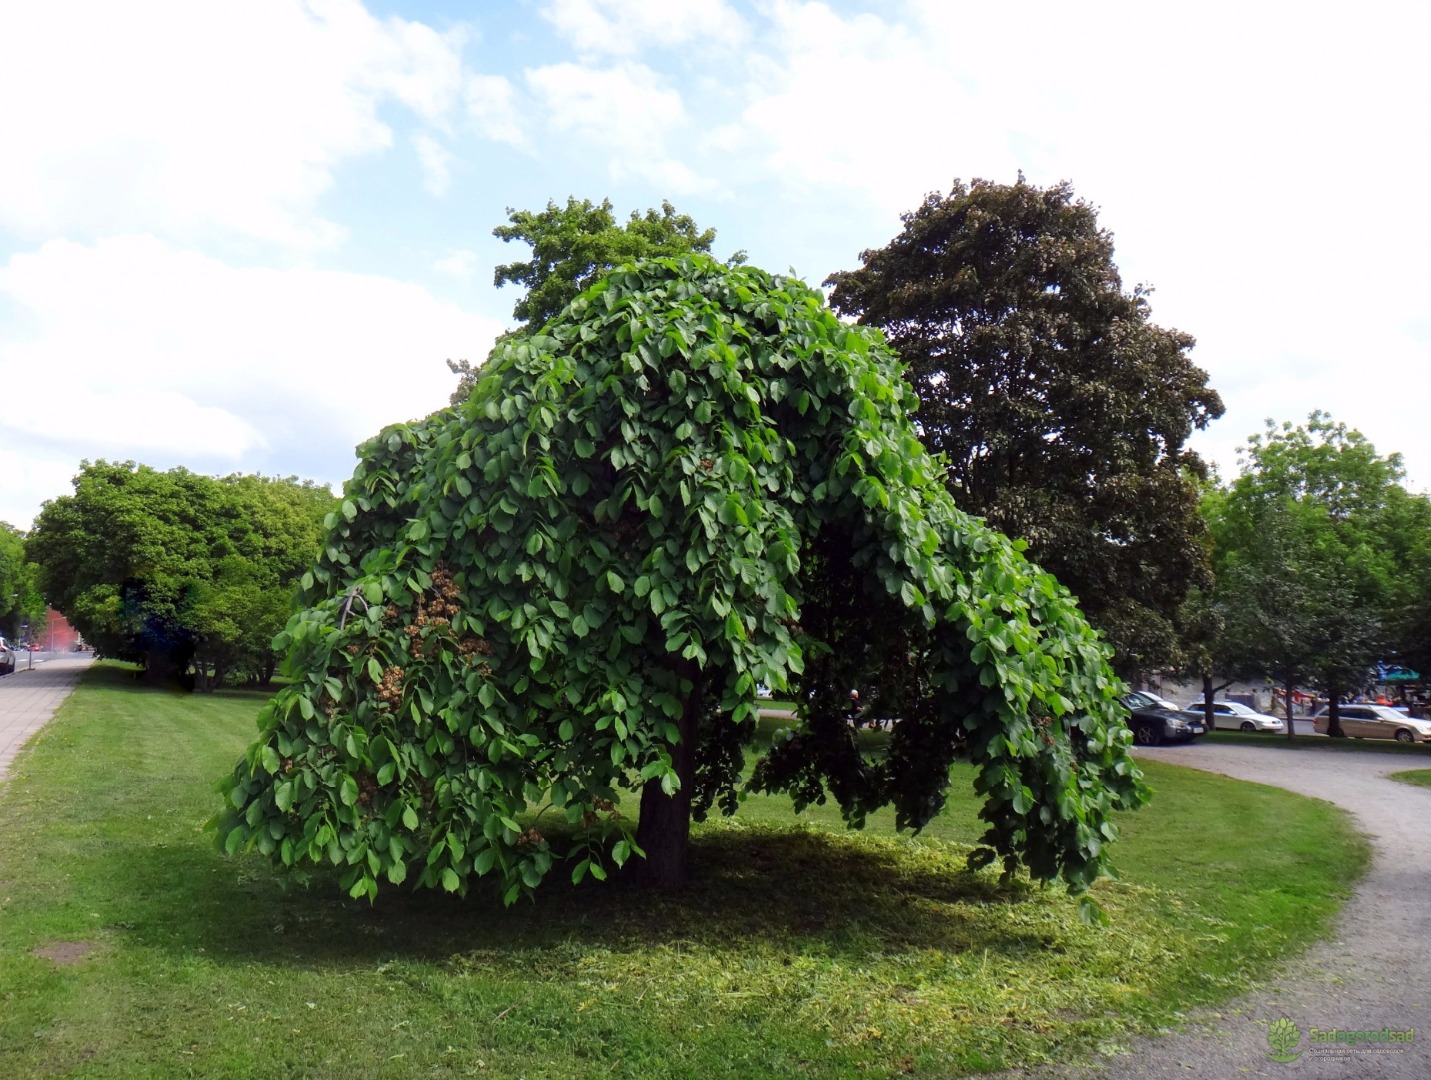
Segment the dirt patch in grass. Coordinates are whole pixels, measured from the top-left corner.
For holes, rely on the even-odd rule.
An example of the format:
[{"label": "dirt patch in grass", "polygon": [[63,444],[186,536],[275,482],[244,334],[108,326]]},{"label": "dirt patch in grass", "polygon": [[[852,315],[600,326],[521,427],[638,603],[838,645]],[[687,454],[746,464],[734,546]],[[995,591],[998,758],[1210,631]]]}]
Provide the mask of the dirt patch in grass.
[{"label": "dirt patch in grass", "polygon": [[31,950],[32,954],[40,958],[49,960],[58,966],[67,966],[79,963],[99,948],[96,943],[83,941],[57,941],[38,946]]}]

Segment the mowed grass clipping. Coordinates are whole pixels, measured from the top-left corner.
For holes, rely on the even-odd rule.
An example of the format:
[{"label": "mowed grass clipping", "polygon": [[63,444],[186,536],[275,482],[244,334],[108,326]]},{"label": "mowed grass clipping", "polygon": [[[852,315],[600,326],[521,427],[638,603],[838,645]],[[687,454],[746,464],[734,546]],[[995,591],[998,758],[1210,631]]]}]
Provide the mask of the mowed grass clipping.
[{"label": "mowed grass clipping", "polygon": [[958,770],[949,811],[917,839],[898,837],[882,815],[863,834],[847,834],[829,806],[795,819],[785,799],[749,798],[738,817],[698,827],[691,889],[678,898],[648,896],[621,882],[554,886],[508,910],[483,888],[467,898],[385,891],[374,908],[347,900],[330,882],[294,889],[260,856],[223,859],[201,826],[218,806],[213,787],[252,737],[259,694],[193,696],[142,689],[119,667],[99,665],[14,768],[0,795],[0,1077],[806,1077],[955,1076],[1106,1052],[1271,974],[1279,957],[1323,933],[1368,852],[1334,807],[1279,791],[1149,762],[1154,803],[1126,820],[1117,853],[1125,878],[1096,889],[1112,925],[1086,927],[1062,890],[999,885],[994,875],[965,873],[962,860],[979,833],[967,769]]}]

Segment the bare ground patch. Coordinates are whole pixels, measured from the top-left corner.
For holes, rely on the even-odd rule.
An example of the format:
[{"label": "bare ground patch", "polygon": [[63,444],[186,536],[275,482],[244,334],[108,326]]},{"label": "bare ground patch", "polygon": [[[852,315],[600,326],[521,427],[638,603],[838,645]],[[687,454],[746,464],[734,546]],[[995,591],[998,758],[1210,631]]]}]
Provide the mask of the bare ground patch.
[{"label": "bare ground patch", "polygon": [[68,966],[78,963],[100,948],[95,942],[79,941],[57,941],[38,946],[31,950],[32,954],[38,957],[49,960],[58,966]]}]

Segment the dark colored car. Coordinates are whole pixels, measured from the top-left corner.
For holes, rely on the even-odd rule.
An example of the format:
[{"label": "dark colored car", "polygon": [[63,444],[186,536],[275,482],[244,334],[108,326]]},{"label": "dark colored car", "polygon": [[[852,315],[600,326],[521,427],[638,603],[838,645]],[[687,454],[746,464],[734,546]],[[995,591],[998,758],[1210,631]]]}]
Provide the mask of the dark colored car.
[{"label": "dark colored car", "polygon": [[1160,705],[1153,698],[1138,691],[1131,691],[1119,699],[1130,711],[1128,724],[1138,745],[1155,746],[1171,742],[1189,741],[1205,732],[1205,727],[1201,721],[1189,717],[1184,713]]}]

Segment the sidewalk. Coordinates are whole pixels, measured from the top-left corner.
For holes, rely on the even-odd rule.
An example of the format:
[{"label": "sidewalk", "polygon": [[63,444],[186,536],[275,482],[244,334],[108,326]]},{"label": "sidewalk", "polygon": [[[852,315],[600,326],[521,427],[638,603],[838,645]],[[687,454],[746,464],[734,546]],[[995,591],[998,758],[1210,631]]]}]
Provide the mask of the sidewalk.
[{"label": "sidewalk", "polygon": [[6,779],[11,762],[29,738],[45,724],[74,687],[81,675],[93,661],[92,652],[64,656],[49,660],[30,669],[21,668],[14,673],[0,678],[0,783]]}]

